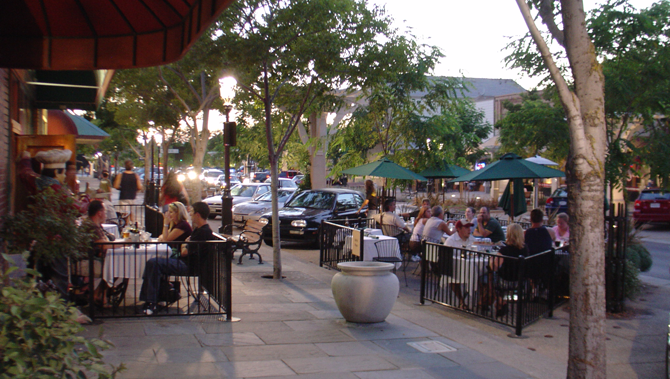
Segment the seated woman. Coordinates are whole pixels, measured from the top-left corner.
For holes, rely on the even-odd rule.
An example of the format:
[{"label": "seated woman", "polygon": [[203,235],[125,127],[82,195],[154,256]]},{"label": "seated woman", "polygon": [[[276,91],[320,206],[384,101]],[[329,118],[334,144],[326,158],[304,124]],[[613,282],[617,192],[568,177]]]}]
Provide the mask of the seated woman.
[{"label": "seated woman", "polygon": [[555,241],[561,241],[565,243],[569,242],[570,233],[569,228],[569,216],[565,213],[559,213],[556,217],[556,225],[552,228],[555,234]]},{"label": "seated woman", "polygon": [[181,202],[174,202],[168,205],[168,210],[164,215],[164,224],[163,233],[158,238],[158,242],[180,241],[184,241],[192,234],[192,229],[188,220],[188,216],[186,208]]},{"label": "seated woman", "polygon": [[[498,255],[511,257],[528,256],[529,253],[524,241],[524,234],[523,230],[519,224],[510,224],[507,229],[507,235],[505,245],[499,250]],[[508,281],[516,281],[518,277],[518,268],[517,261],[509,260],[505,263],[503,259],[497,258],[493,258],[491,262],[491,269],[496,272],[499,278]],[[499,296],[496,303],[496,317],[502,317],[508,313],[508,306],[501,295]]]},{"label": "seated woman", "polygon": [[416,218],[409,244],[410,249],[413,255],[411,259],[413,261],[419,261],[420,259],[418,256],[421,250],[421,243],[423,230],[425,225],[427,221],[431,216],[431,209],[427,207],[422,207],[419,212]]}]

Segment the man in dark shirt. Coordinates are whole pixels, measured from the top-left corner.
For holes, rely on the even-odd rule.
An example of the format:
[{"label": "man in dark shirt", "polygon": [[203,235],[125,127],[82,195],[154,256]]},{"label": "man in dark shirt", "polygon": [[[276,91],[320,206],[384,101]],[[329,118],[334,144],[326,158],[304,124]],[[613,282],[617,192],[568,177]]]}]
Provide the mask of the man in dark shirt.
[{"label": "man in dark shirt", "polygon": [[533,209],[530,213],[531,227],[525,231],[525,243],[529,251],[529,255],[534,255],[551,249],[553,245],[553,239],[548,229],[543,224],[544,215],[541,209]]},{"label": "man in dark shirt", "polygon": [[505,236],[501,226],[496,219],[491,219],[489,209],[486,207],[482,207],[480,210],[477,221],[476,228],[473,234],[475,237],[490,238],[492,243],[496,243],[505,239]]},{"label": "man in dark shirt", "polygon": [[[199,260],[203,258],[206,246],[199,244],[184,244],[182,246],[179,258],[153,258],[148,260],[143,277],[143,282],[140,294],[140,300],[146,302],[144,312],[148,315],[154,314],[158,298],[158,293],[160,286],[160,279],[165,275],[190,275],[199,274],[198,269],[201,265]],[[192,223],[195,227],[191,235],[186,241],[205,241],[215,239],[209,224],[207,222],[210,211],[209,206],[203,202],[198,202],[192,205],[191,212]]]}]

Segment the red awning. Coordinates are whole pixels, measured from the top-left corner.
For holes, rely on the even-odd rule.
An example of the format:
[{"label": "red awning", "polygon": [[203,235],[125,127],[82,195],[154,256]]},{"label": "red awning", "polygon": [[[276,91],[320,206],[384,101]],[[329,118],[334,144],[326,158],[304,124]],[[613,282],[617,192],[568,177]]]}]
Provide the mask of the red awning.
[{"label": "red awning", "polygon": [[180,59],[194,42],[209,26],[234,0],[64,0],[54,1],[32,0],[1,0],[0,8],[0,67],[32,69],[67,70],[120,69],[163,65]]}]

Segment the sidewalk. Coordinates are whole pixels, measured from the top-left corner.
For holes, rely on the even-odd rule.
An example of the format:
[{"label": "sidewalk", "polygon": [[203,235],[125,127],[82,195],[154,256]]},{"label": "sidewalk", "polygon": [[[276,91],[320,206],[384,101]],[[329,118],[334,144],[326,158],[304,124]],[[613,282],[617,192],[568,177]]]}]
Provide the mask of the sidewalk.
[{"label": "sidewalk", "polygon": [[[335,305],[330,288],[330,281],[335,272],[318,267],[318,251],[285,248],[282,253],[283,273],[286,278],[280,281],[260,277],[272,273],[272,250],[264,245],[260,251],[266,263],[262,265],[244,259],[244,266],[233,265],[233,315],[242,321],[231,323],[221,322],[210,316],[106,320],[100,325],[87,326],[85,335],[97,336],[102,326],[103,336],[113,342],[116,347],[104,353],[108,363],[125,363],[128,368],[120,378],[167,378],[182,377],[215,378],[287,377],[318,378],[565,378],[567,362],[568,314],[565,307],[557,310],[554,319],[542,320],[524,329],[522,339],[509,338],[512,329],[433,305],[419,305],[418,278],[413,275],[408,288],[401,283],[401,294],[386,322],[375,324],[354,324],[345,322]],[[670,293],[670,286],[647,287],[639,301],[629,305],[638,312],[635,318],[607,320],[608,346],[608,378],[643,378],[662,377]],[[456,350],[451,352],[422,353],[407,342],[439,342]]]}]

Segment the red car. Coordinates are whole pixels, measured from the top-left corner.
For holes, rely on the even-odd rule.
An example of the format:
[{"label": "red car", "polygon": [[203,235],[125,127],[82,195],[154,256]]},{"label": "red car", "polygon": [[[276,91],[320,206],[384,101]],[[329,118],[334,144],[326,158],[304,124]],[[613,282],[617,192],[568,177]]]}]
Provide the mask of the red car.
[{"label": "red car", "polygon": [[647,222],[670,222],[670,191],[661,189],[645,189],[640,194],[634,205],[633,217],[636,224]]}]

